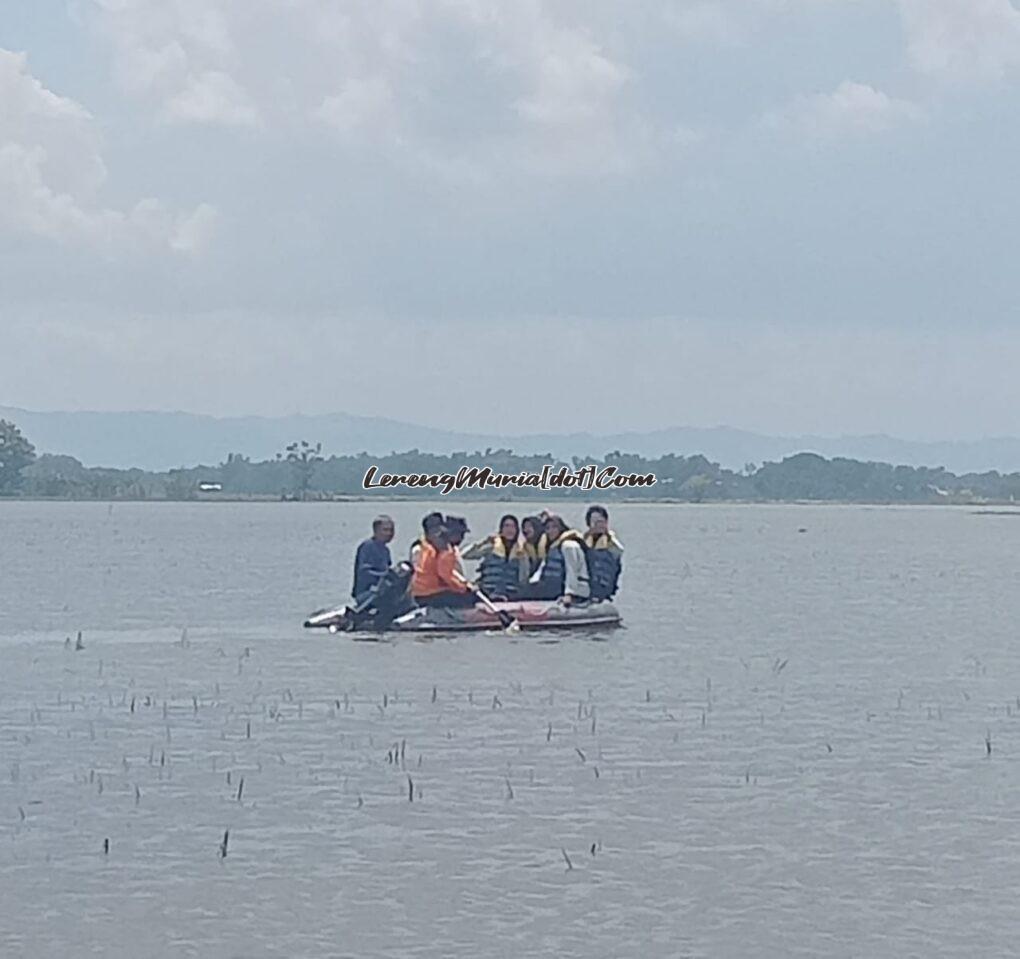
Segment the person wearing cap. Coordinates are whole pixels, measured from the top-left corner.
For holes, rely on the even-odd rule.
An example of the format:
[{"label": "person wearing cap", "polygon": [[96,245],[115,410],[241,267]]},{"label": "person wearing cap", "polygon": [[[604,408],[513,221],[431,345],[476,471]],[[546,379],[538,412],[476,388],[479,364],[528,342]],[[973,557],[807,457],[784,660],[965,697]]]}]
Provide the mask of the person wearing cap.
[{"label": "person wearing cap", "polygon": [[432,523],[426,533],[424,544],[419,552],[411,583],[411,594],[416,603],[421,606],[470,607],[476,603],[475,589],[457,569],[457,555],[449,541],[446,526]]},{"label": "person wearing cap", "polygon": [[483,593],[491,599],[513,599],[528,580],[532,571],[529,558],[519,531],[519,523],[516,516],[508,514],[501,518],[498,532],[473,544],[464,551],[463,560],[480,560],[478,571],[478,583]]},{"label": "person wearing cap", "polygon": [[557,600],[567,605],[587,602],[591,598],[584,541],[578,532],[567,527],[563,519],[558,514],[550,514],[545,523],[545,531],[548,541],[547,555],[537,571],[531,578],[523,596],[532,599]]},{"label": "person wearing cap", "polygon": [[395,524],[391,517],[383,514],[376,517],[372,524],[372,536],[361,543],[357,549],[354,562],[354,574],[351,594],[357,604],[362,603],[379,584],[391,567],[392,561],[388,544],[393,540],[395,532]]},{"label": "person wearing cap", "polygon": [[592,505],[587,510],[585,520],[588,527],[584,537],[584,542],[587,548],[587,558],[590,581],[591,599],[598,601],[612,599],[618,589],[622,566],[623,547],[616,535],[608,526],[608,512],[604,506]]}]

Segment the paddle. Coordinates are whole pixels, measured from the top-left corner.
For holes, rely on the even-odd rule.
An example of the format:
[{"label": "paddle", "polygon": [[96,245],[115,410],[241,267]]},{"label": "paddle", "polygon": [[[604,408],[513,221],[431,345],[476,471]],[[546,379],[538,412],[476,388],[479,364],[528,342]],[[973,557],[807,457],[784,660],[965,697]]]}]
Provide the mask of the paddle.
[{"label": "paddle", "polygon": [[521,628],[519,622],[506,611],[497,609],[491,600],[481,591],[476,589],[475,594],[478,600],[491,612],[496,615],[508,635],[519,633]]}]

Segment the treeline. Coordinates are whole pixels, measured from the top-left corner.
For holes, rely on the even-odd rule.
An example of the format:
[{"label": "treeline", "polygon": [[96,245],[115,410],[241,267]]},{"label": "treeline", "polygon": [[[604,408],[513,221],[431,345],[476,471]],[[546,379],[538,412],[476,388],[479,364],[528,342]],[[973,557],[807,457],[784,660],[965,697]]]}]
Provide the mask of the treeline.
[{"label": "treeline", "polygon": [[[600,459],[574,457],[569,463],[544,455],[520,455],[504,448],[441,455],[415,450],[378,457],[366,453],[324,456],[319,446],[304,442],[292,444],[271,460],[256,462],[234,453],[217,465],[178,469],[160,473],[131,469],[87,468],[71,456],[38,455],[14,425],[0,422],[0,494],[34,498],[160,500],[190,500],[209,497],[311,500],[376,495],[391,497],[391,493],[365,493],[362,481],[370,465],[390,474],[453,474],[462,466],[490,467],[495,473],[539,473],[546,464],[571,468],[615,466],[621,473],[655,473],[655,486],[593,492],[562,490],[555,495],[585,499],[672,500],[686,502],[735,501],[821,501],[871,503],[1008,503],[1020,498],[1020,473],[1002,474],[994,471],[957,476],[941,468],[908,467],[799,453],[776,463],[748,464],[740,473],[724,468],[700,455],[667,455],[652,459],[616,451]],[[514,487],[513,491],[468,489],[457,493],[458,499],[491,500],[512,499],[548,500],[550,491]]]}]

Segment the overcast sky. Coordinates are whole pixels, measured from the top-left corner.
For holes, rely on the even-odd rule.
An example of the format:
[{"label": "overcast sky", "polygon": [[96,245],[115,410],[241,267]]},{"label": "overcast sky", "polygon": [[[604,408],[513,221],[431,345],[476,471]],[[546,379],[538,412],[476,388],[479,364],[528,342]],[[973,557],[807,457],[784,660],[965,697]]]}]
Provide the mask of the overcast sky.
[{"label": "overcast sky", "polygon": [[0,405],[61,409],[183,409],[217,414],[349,411],[484,433],[728,425],[776,433],[886,432],[923,439],[1020,433],[1020,187],[1020,10],[1008,0],[683,0],[627,4],[605,0],[364,0],[0,0]]}]

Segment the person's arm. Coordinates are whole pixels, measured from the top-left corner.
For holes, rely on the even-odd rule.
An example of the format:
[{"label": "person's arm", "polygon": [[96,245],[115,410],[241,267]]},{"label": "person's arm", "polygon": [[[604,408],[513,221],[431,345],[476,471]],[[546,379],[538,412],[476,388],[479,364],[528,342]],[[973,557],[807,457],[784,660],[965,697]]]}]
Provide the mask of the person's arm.
[{"label": "person's arm", "polygon": [[615,533],[609,533],[609,549],[615,553],[618,557],[622,557],[625,549]]},{"label": "person's arm", "polygon": [[572,597],[584,599],[590,595],[587,579],[587,567],[583,550],[577,543],[572,542],[563,544],[563,552],[565,568],[565,581],[564,594]]},{"label": "person's arm", "polygon": [[462,551],[462,558],[466,560],[480,560],[493,551],[493,537],[489,536],[469,546],[466,550]]},{"label": "person's arm", "polygon": [[456,567],[457,557],[453,549],[446,549],[439,554],[436,565],[437,576],[443,586],[451,591],[462,593],[473,591],[470,585],[458,571]]},{"label": "person's arm", "polygon": [[357,548],[354,560],[353,580],[351,594],[357,600],[365,591],[365,587],[362,580],[361,568],[366,544],[362,543]]}]

